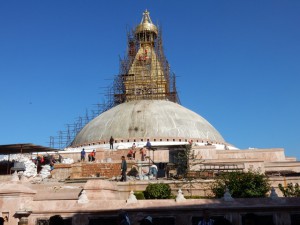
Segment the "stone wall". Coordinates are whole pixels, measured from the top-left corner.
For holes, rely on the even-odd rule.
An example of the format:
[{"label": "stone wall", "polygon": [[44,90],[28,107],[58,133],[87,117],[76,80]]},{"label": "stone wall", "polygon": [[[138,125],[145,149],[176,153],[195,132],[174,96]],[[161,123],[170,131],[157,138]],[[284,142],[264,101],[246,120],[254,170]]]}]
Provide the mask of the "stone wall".
[{"label": "stone wall", "polygon": [[[109,178],[120,176],[121,174],[121,169],[120,171],[121,164],[121,160],[120,162],[108,163],[98,163],[94,162],[84,163],[76,163],[69,166],[64,166],[66,167],[59,165],[55,166],[55,168],[52,172],[54,178],[62,177],[61,173],[62,175],[67,174],[66,170],[70,171],[69,177],[72,179],[79,178],[101,177],[111,179]],[[127,171],[130,171],[131,167],[136,163],[133,161],[127,161],[127,165],[128,169]]]},{"label": "stone wall", "polygon": [[[117,225],[117,215],[121,209],[126,210],[128,213],[133,225],[137,225],[139,220],[147,215],[151,215],[155,220],[157,225],[196,225],[201,215],[202,209],[209,209],[213,217],[223,216],[232,221],[234,225],[243,225],[242,221],[243,216],[249,212],[254,213],[259,216],[264,223],[258,223],[255,225],[268,224],[265,220],[272,221],[274,225],[294,225],[299,224],[300,212],[300,198],[275,198],[239,199],[228,201],[221,199],[189,199],[178,201],[174,199],[160,200],[138,200],[134,202],[125,201],[127,200],[131,190],[135,191],[144,190],[149,183],[162,182],[162,181],[141,181],[119,182],[112,182],[99,180],[88,180],[85,184],[81,183],[75,184],[71,187],[69,183],[65,184],[61,182],[47,181],[40,184],[32,184],[25,182],[7,182],[0,187],[0,213],[9,215],[9,222],[4,223],[7,225],[15,225],[18,221],[17,217],[28,212],[28,224],[34,224],[39,225],[53,215],[59,214],[66,219],[73,225],[104,224]],[[178,189],[182,189],[185,196],[196,195],[196,191],[201,191],[208,195],[209,187],[212,181],[210,180],[201,180],[190,182],[172,181],[163,181],[170,184],[172,188],[174,196],[177,194]],[[280,182],[294,182],[293,178],[272,178],[272,183],[277,184]],[[80,202],[79,200],[83,193],[82,190],[86,192],[87,200]],[[107,223],[98,222],[103,220]]]},{"label": "stone wall", "polygon": [[268,162],[281,161],[285,161],[285,158],[284,149],[280,148],[273,148],[271,149],[256,149],[236,150],[221,150],[217,151],[217,158],[220,159],[258,159],[262,161]]},{"label": "stone wall", "polygon": [[[64,179],[69,177],[72,179],[98,177],[104,177],[110,179],[110,178],[120,176],[120,162],[112,163],[90,163],[84,162],[86,163],[64,164],[56,164],[55,169],[51,172],[53,178],[58,179]],[[191,182],[184,182],[175,180],[163,181],[170,184],[173,189],[178,189],[179,187],[189,192],[193,195],[205,196],[209,196],[211,194],[209,184],[213,180],[203,180],[194,180]],[[300,177],[289,177],[278,176],[270,178],[271,186],[277,189],[279,183],[285,184],[290,182],[295,183],[300,183]],[[118,183],[122,190],[130,191],[131,190],[137,190],[135,191],[145,190],[147,183],[133,180],[125,184],[122,183]],[[132,166],[136,165],[135,161],[127,161],[128,165],[128,172]],[[2,180],[8,180],[8,176],[3,176]],[[281,192],[277,193],[281,196]],[[127,194],[123,196],[127,197]]]},{"label": "stone wall", "polygon": [[62,164],[58,163],[56,164],[55,165],[55,169],[51,171],[51,174],[53,178],[60,180],[64,180],[70,177],[72,169],[72,165],[74,164]]},{"label": "stone wall", "polygon": [[98,176],[110,178],[114,176],[119,176],[121,172],[120,171],[120,163],[83,163],[82,166],[82,177],[87,177]]},{"label": "stone wall", "polygon": [[203,209],[208,209],[213,218],[224,217],[231,221],[235,225],[243,225],[243,217],[248,213],[253,213],[258,217],[260,222],[254,224],[259,225],[296,225],[299,220],[295,219],[295,215],[299,217],[300,213],[299,199],[282,199],[274,200],[267,198],[265,199],[236,199],[229,202],[219,199],[194,199],[177,202],[171,199],[165,200],[139,200],[135,203],[128,203],[123,200],[91,200],[84,204],[79,204],[75,201],[52,201],[46,209],[42,202],[37,202],[32,205],[32,213],[29,218],[29,224],[38,224],[37,221],[42,218],[48,218],[54,214],[60,214],[66,219],[70,220],[72,225],[104,224],[117,225],[118,223],[117,217],[120,210],[126,210],[131,221],[131,225],[138,225],[140,220],[144,217],[151,215],[156,225],[196,225],[201,218]]}]

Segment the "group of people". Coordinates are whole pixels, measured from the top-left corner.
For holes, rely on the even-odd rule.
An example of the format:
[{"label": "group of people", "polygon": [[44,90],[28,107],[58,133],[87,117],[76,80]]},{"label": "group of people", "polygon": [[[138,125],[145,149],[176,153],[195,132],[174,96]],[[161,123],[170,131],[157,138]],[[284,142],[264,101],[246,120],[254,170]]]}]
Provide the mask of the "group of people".
[{"label": "group of people", "polygon": [[[231,225],[231,222],[225,218],[223,217],[217,218],[219,219],[214,220],[210,218],[210,214],[208,210],[204,208],[203,212],[202,217],[198,223],[196,224],[199,225]],[[128,215],[125,211],[121,211],[121,212],[119,215],[119,224],[122,225],[131,225],[130,220]],[[149,225],[153,224],[153,219],[151,216],[147,216],[138,222],[140,222],[140,225]],[[248,223],[250,224],[245,223],[248,225],[254,225],[256,224]]]},{"label": "group of people", "polygon": [[[204,208],[202,217],[200,220],[197,224],[198,225],[231,225],[231,222],[225,218],[223,217],[221,217],[215,220],[211,219],[210,216],[209,212],[206,208],[205,210]],[[131,223],[128,215],[125,211],[121,211],[119,214],[119,225],[131,225]],[[140,222],[140,225],[149,225],[153,224],[153,218],[150,216],[145,216],[142,220],[138,221]],[[256,224],[248,223],[250,224],[246,223],[248,225],[254,225]]]},{"label": "group of people", "polygon": [[[215,220],[210,217],[210,213],[208,209],[204,209],[203,211],[202,218],[198,223],[198,225],[232,225],[232,223],[230,221],[223,217],[220,217],[216,219]],[[248,225],[257,225],[258,220],[256,215],[252,213],[248,213],[244,216],[243,220],[243,224]]]},{"label": "group of people", "polygon": [[[202,214],[202,218],[200,220],[197,224],[198,225],[232,225],[232,223],[228,220],[226,218],[222,217],[215,219],[215,220],[210,217],[210,213],[208,209],[204,209]],[[121,225],[131,225],[131,222],[129,216],[127,212],[123,210],[121,210],[118,216],[118,224]],[[252,213],[251,213],[244,215],[244,220],[243,224],[248,225],[256,225],[257,222],[256,215]],[[64,222],[63,218],[59,215],[54,215],[49,218],[49,225],[62,225],[65,223]],[[139,224],[142,225],[150,225],[154,224],[153,220],[153,216],[148,215],[139,220]],[[3,217],[0,217],[0,225],[3,225],[5,221]]]},{"label": "group of people", "polygon": [[38,172],[42,169],[42,165],[50,165],[50,170],[52,171],[54,168],[54,164],[58,162],[62,164],[63,158],[60,154],[51,155],[47,154],[43,155],[38,154],[35,160],[34,158],[33,161],[36,164]]},{"label": "group of people", "polygon": [[[131,225],[131,223],[128,215],[127,212],[123,211],[122,210],[119,214],[119,220],[118,224],[121,225]],[[49,225],[63,225],[64,223],[64,222],[63,218],[59,215],[54,215],[49,218]],[[153,224],[153,220],[151,216],[147,216],[143,218],[143,219],[139,221],[140,223],[140,225],[149,225]],[[2,225],[4,224],[4,220],[1,216],[0,218],[0,225]]]},{"label": "group of people", "polygon": [[[153,147],[152,146],[149,140],[148,139],[146,145],[139,150],[141,155],[141,161],[145,161],[145,159],[147,155],[147,150],[149,150]],[[136,152],[136,145],[134,142],[127,155],[128,160],[129,159],[131,159],[135,160]]]},{"label": "group of people", "polygon": [[[122,210],[119,214],[119,225],[131,225],[131,223],[128,215],[127,212],[123,211]],[[140,225],[152,225],[153,223],[153,218],[150,216],[145,216],[144,218],[139,221]]]},{"label": "group of people", "polygon": [[[131,160],[135,160],[136,155],[136,151],[135,147],[133,147],[128,151],[127,158]],[[141,159],[141,161],[145,161],[145,159],[147,155],[147,149],[144,147],[140,149]]]},{"label": "group of people", "polygon": [[[127,157],[129,158],[133,158],[134,160],[135,156],[136,150],[136,145],[134,142],[131,148],[128,153]],[[114,147],[114,143],[115,141],[112,135],[109,140],[110,149],[113,149]],[[144,148],[139,149],[141,150],[145,148],[149,150],[153,147],[152,146],[149,140],[150,139],[148,139],[145,146],[144,147]],[[143,158],[143,153],[142,156]]]},{"label": "group of people", "polygon": [[[127,180],[127,163],[124,155],[123,157],[122,155],[121,160],[121,177],[120,181],[126,182]],[[153,179],[157,179],[158,169],[158,167],[153,163],[149,168],[149,172],[146,174]]]},{"label": "group of people", "polygon": [[[88,161],[91,162],[95,161],[96,151],[94,150],[88,154]],[[81,162],[84,162],[86,157],[86,153],[84,148],[83,148],[80,155],[81,155]]]},{"label": "group of people", "polygon": [[[123,157],[122,155],[121,160],[122,160],[121,165],[121,177],[120,181],[125,181],[127,180],[126,175],[127,167],[127,163],[124,155]],[[153,147],[148,139],[146,145],[142,148],[140,150],[141,157],[141,161],[145,161],[145,159],[147,155],[147,150],[149,150]],[[158,169],[157,167],[154,163],[149,167],[149,171],[147,175],[152,176],[155,180],[157,177]],[[127,158],[130,160],[135,160],[136,152],[136,145],[134,142],[133,144],[129,151],[127,155]]]},{"label": "group of people", "polygon": [[128,160],[129,159],[135,159],[136,151],[136,145],[134,142],[127,155]]}]

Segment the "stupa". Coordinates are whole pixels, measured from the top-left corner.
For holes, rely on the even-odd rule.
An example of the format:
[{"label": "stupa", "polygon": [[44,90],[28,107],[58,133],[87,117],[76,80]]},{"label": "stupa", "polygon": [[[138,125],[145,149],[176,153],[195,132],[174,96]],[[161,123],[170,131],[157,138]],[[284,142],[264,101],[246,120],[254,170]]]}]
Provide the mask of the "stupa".
[{"label": "stupa", "polygon": [[[137,225],[142,218],[151,216],[155,225],[167,225],[197,224],[200,219],[199,210],[211,210],[212,216],[229,218],[234,224],[243,225],[248,212],[255,213],[261,224],[299,224],[300,208],[299,198],[278,198],[273,188],[270,198],[234,199],[228,197],[221,199],[187,199],[183,196],[209,196],[215,172],[256,169],[269,174],[272,186],[276,188],[279,183],[299,183],[300,163],[291,157],[286,157],[282,148],[240,150],[225,141],[219,132],[204,118],[181,105],[177,94],[175,78],[164,55],[160,30],[152,22],[147,9],[140,23],[128,38],[128,54],[121,62],[121,71],[114,81],[113,101],[110,108],[88,123],[77,135],[70,146],[60,153],[64,158],[71,157],[74,163],[56,163],[49,179],[45,179],[39,175],[23,180],[25,172],[19,172],[18,176],[0,175],[0,179],[3,184],[0,188],[0,214],[5,220],[5,225],[24,224],[48,225],[50,216],[59,214],[64,220],[64,224],[83,225],[105,224],[120,225],[118,214],[126,210],[132,225]],[[153,145],[148,155],[149,159],[146,164],[157,164],[161,175],[158,180],[131,179],[127,182],[118,182],[111,177],[120,175],[120,156],[125,154],[134,142],[139,147],[143,147],[148,139]],[[203,173],[208,175],[207,179],[200,178],[185,180],[179,180],[169,176],[165,179],[166,166],[170,164],[179,164],[178,153],[188,150],[186,146],[191,146],[189,168],[192,176]],[[161,182],[168,183],[177,199],[158,199],[146,200],[136,199],[133,194],[145,190],[148,184]],[[80,152],[84,147],[87,152],[96,150],[96,160],[92,162],[80,161]],[[141,163],[137,160],[128,160],[128,169]],[[109,149],[109,138],[114,137],[114,149]]]},{"label": "stupa", "polygon": [[169,146],[187,143],[191,141],[203,145],[208,143],[217,145],[221,148],[234,148],[232,145],[228,144],[217,130],[206,120],[196,113],[182,106],[177,95],[175,75],[171,72],[170,67],[164,55],[161,33],[157,27],[152,22],[148,11],[146,10],[143,14],[141,22],[128,39],[128,48],[127,55],[121,63],[121,72],[115,81],[114,103],[112,108],[106,111],[87,124],[78,134],[72,143],[71,147],[80,147],[98,145],[104,148],[108,148],[108,140],[113,136],[116,148],[124,148],[129,147],[134,143],[141,147],[148,139],[155,146]]},{"label": "stupa", "polygon": [[[127,54],[120,64],[120,73],[114,80],[113,100],[110,108],[91,121],[77,134],[70,147],[65,149],[79,152],[83,147],[88,151],[95,149],[109,151],[109,138],[114,137],[114,150],[123,150],[119,154],[127,154],[123,151],[131,148],[134,142],[137,147],[144,147],[149,140],[156,151],[148,155],[154,163],[171,163],[178,164],[178,152],[184,151],[186,145],[192,144],[192,157],[194,161],[190,163],[191,169],[195,171],[246,170],[253,169],[272,174],[296,174],[300,173],[299,164],[295,158],[285,156],[284,149],[280,148],[258,149],[249,149],[241,150],[231,144],[226,142],[220,133],[209,122],[199,115],[181,105],[177,92],[175,74],[171,70],[164,53],[161,32],[159,28],[153,24],[147,9],[143,14],[141,22],[128,36],[128,45]],[[105,161],[106,154],[102,154],[100,160]]]}]

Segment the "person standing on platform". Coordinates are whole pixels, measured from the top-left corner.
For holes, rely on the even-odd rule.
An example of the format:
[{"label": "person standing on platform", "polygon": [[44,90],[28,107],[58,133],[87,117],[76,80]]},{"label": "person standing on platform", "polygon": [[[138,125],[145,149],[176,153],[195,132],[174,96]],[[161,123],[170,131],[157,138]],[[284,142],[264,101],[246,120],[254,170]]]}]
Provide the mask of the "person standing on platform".
[{"label": "person standing on platform", "polygon": [[109,141],[110,145],[110,149],[113,149],[114,138],[111,136]]},{"label": "person standing on platform", "polygon": [[127,163],[125,159],[125,156],[122,156],[121,159],[122,160],[121,165],[121,173],[122,177],[121,177],[120,181],[126,182],[127,178],[126,180],[127,165]]},{"label": "person standing on platform", "polygon": [[144,147],[140,149],[141,159],[141,161],[145,161],[145,158],[147,154],[147,149],[148,148]]},{"label": "person standing on platform", "polygon": [[94,150],[88,154],[88,161],[91,162],[95,161],[95,150]]},{"label": "person standing on platform", "polygon": [[134,144],[133,142],[131,149],[134,150],[135,150],[136,146],[135,142]]},{"label": "person standing on platform", "polygon": [[84,147],[81,152],[81,160],[82,162],[86,160],[85,159],[86,153]]},{"label": "person standing on platform", "polygon": [[92,156],[91,154],[92,158],[92,161],[95,161],[96,151],[94,149],[92,152]]},{"label": "person standing on platform", "polygon": [[150,150],[152,146],[149,140],[150,139],[148,139],[145,147],[149,150]]}]

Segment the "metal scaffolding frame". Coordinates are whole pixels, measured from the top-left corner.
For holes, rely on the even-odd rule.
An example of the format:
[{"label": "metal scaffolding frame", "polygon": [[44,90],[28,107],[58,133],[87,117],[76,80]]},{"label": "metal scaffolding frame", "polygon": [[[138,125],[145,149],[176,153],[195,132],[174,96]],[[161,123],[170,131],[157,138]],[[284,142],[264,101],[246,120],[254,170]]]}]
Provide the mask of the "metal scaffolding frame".
[{"label": "metal scaffolding frame", "polygon": [[[169,64],[165,56],[163,48],[161,30],[156,34],[144,30],[142,35],[143,39],[141,41],[141,34],[137,34],[133,31],[127,32],[127,55],[122,59],[120,61],[119,75],[114,78],[113,90],[114,92],[114,104],[119,104],[127,101],[148,99],[161,100],[168,100],[173,102],[180,103],[176,87],[176,78],[175,73],[171,72]],[[145,47],[145,54],[138,54],[139,50],[147,45],[151,46],[154,51],[147,52]],[[131,70],[134,66],[138,73],[144,76],[136,76]],[[148,37],[152,35],[156,36],[152,38]],[[155,60],[154,60],[152,54],[155,54]]]},{"label": "metal scaffolding frame", "polygon": [[[119,70],[119,74],[114,76],[112,84],[105,88],[105,101],[101,104],[99,103],[95,104],[96,108],[89,111],[87,109],[84,116],[79,116],[73,124],[66,124],[66,129],[58,131],[57,136],[50,136],[49,145],[52,148],[62,149],[71,145],[73,140],[86,124],[99,115],[117,105],[128,101],[139,100],[168,100],[176,103],[180,103],[176,87],[176,78],[175,73],[171,72],[169,64],[164,53],[161,29],[158,29],[151,23],[154,27],[153,30],[140,30],[137,33],[138,26],[136,30],[131,30],[127,32],[127,54],[122,60],[120,57]],[[137,73],[132,73],[133,70]]]}]

